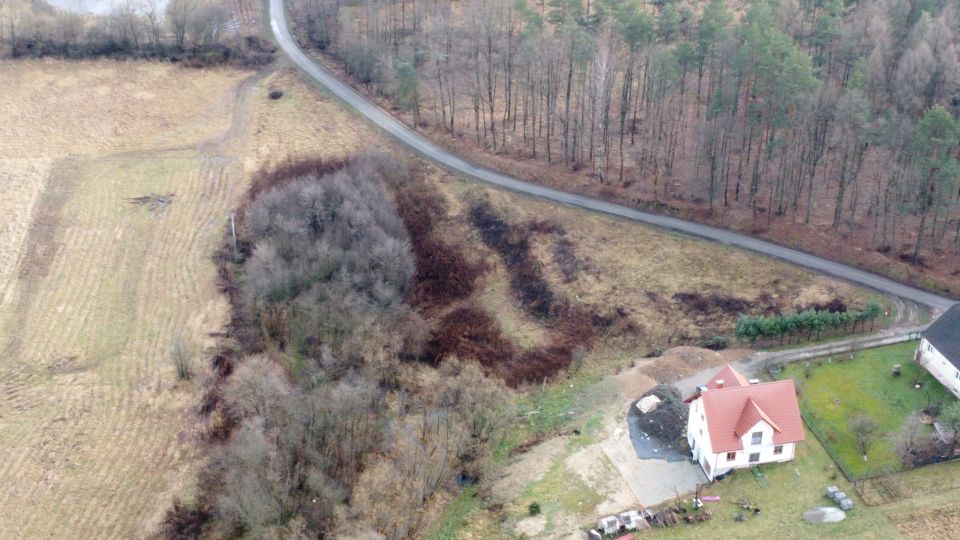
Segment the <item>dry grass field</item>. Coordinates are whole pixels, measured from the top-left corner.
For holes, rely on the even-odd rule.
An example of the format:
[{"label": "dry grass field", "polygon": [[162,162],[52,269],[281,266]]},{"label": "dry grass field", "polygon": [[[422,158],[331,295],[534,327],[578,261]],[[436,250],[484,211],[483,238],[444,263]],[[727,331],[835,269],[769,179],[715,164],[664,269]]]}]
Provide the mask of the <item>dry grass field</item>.
[{"label": "dry grass field", "polygon": [[[638,328],[632,344],[663,347],[692,341],[731,329],[735,315],[716,308],[711,313],[696,315],[673,295],[693,294],[741,299],[755,312],[773,304],[787,310],[839,298],[860,307],[870,299],[889,306],[885,298],[843,282],[811,273],[804,269],[740,250],[671,233],[574,208],[555,205],[471,183],[436,170],[429,180],[446,200],[450,216],[444,228],[447,241],[465,243],[467,251],[485,254],[485,262],[494,269],[481,278],[480,302],[498,317],[505,332],[522,343],[541,344],[545,338],[536,321],[517,307],[504,280],[506,274],[498,260],[485,248],[466,218],[472,201],[488,199],[496,211],[514,224],[543,220],[560,226],[565,232],[558,234],[530,234],[532,251],[553,291],[603,314],[619,307]],[[567,280],[556,255],[557,243],[568,242],[579,269]]]},{"label": "dry grass field", "polygon": [[[166,354],[175,335],[183,335],[196,353],[196,370],[202,373],[201,351],[215,342],[208,334],[222,330],[228,305],[217,290],[216,270],[210,256],[223,233],[227,218],[244,193],[249,173],[263,164],[306,155],[342,156],[360,148],[360,137],[349,128],[351,117],[330,103],[316,100],[313,90],[285,71],[262,78],[237,70],[188,71],[165,63],[45,62],[0,63],[0,214],[0,402],[0,538],[132,538],[149,534],[175,495],[189,495],[198,449],[193,411],[198,401],[200,379],[180,383]],[[286,95],[277,102],[266,97],[271,86],[283,86]],[[170,198],[136,205],[130,199],[171,194]]]}]

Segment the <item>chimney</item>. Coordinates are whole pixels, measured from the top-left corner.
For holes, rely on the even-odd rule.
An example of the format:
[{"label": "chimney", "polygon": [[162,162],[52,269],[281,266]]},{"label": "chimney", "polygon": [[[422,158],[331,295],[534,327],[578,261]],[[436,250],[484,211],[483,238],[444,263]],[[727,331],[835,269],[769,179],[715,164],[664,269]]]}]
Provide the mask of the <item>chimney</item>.
[{"label": "chimney", "polygon": [[724,387],[724,380],[722,379],[718,379],[714,381],[716,382],[715,383],[719,389]]}]

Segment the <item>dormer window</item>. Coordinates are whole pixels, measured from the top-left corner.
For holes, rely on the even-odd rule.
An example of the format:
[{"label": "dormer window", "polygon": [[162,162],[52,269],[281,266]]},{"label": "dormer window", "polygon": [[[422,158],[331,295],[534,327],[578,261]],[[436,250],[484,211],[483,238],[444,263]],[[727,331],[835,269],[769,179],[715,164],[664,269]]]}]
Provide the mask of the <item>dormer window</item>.
[{"label": "dormer window", "polygon": [[751,444],[754,445],[760,445],[762,441],[762,437],[763,435],[762,431],[757,431],[759,432],[753,432],[752,435]]}]

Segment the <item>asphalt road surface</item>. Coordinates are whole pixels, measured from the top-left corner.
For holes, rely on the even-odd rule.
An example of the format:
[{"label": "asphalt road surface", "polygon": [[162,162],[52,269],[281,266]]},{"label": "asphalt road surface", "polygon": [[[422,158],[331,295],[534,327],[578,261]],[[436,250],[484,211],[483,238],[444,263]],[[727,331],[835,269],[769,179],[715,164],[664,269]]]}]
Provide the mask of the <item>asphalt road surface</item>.
[{"label": "asphalt road surface", "polygon": [[950,298],[912,287],[872,273],[796,250],[726,230],[671,217],[646,212],[592,198],[569,193],[520,180],[471,163],[434,144],[359,94],[305,54],[290,34],[282,0],[270,0],[269,9],[271,26],[277,43],[290,59],[308,76],[323,86],[334,95],[385,131],[423,156],[449,169],[486,183],[547,200],[651,225],[760,253],[889,294],[912,300],[938,311],[944,311],[956,302]]}]

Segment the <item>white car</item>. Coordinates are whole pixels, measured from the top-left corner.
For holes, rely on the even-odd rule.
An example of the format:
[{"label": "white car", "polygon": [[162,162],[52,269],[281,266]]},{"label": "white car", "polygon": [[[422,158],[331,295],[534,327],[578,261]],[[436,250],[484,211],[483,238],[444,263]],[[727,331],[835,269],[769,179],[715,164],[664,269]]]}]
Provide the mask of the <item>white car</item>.
[{"label": "white car", "polygon": [[634,510],[629,511],[625,512],[618,515],[619,519],[623,525],[627,530],[636,530],[639,525],[639,521],[643,519],[638,512]]},{"label": "white car", "polygon": [[606,535],[610,535],[617,534],[620,530],[623,524],[617,516],[608,516],[599,520],[597,529],[601,531]]}]

